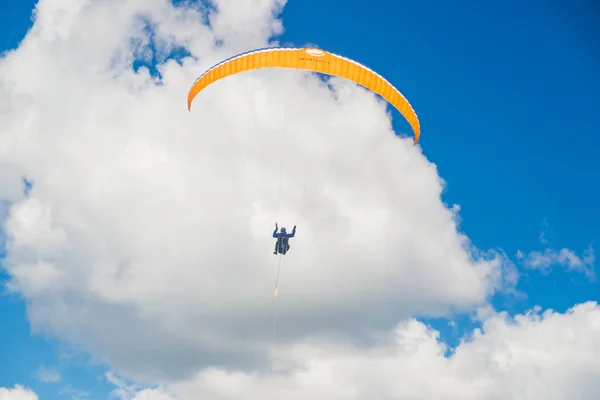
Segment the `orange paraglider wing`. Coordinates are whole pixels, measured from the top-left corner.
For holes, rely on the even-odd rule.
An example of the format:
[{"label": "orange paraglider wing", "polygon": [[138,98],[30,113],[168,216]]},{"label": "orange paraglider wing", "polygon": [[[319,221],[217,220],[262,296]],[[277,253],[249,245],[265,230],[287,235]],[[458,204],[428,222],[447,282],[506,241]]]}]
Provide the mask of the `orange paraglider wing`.
[{"label": "orange paraglider wing", "polygon": [[208,70],[195,81],[188,94],[188,110],[190,110],[192,101],[197,94],[209,85],[218,80],[242,72],[256,69],[269,68],[284,68],[304,70],[340,77],[354,82],[378,94],[393,106],[404,116],[411,126],[415,134],[414,145],[418,142],[420,135],[420,126],[418,118],[411,105],[401,93],[383,77],[358,62],[315,48],[268,48],[245,53],[235,56],[216,65]]}]

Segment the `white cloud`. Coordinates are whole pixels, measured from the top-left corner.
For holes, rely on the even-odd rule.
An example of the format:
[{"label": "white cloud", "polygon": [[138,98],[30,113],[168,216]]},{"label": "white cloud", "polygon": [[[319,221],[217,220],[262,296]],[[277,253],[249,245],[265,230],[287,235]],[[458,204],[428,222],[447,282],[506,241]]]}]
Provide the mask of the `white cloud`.
[{"label": "white cloud", "polygon": [[343,398],[349,400],[375,398],[382,400],[404,398],[451,399],[508,399],[531,400],[543,398],[551,400],[570,399],[592,400],[600,397],[600,368],[597,362],[600,346],[600,308],[596,303],[590,302],[574,307],[563,314],[548,310],[542,313],[537,309],[513,318],[489,309],[482,311],[482,328],[474,331],[469,340],[462,342],[449,357],[444,357],[445,347],[437,332],[414,320],[399,324],[393,333],[376,348],[365,350],[349,343],[333,342],[305,341],[285,350],[283,356],[288,364],[297,367],[276,373],[249,373],[207,369],[188,381],[157,389],[148,389],[131,394],[127,399],[184,399],[201,398],[209,400],[273,398],[326,400]]},{"label": "white cloud", "polygon": [[29,388],[19,385],[15,385],[15,387],[11,389],[9,388],[0,387],[0,400],[38,400],[38,396]]},{"label": "white cloud", "polygon": [[541,226],[542,224],[541,230],[539,235],[539,239],[542,244],[547,245],[548,243],[547,234],[549,226],[547,220],[543,218]]},{"label": "white cloud", "polygon": [[75,388],[73,385],[69,384],[65,386],[59,391],[59,394],[70,397],[73,400],[86,400],[90,398],[90,394],[87,391]]},{"label": "white cloud", "polygon": [[162,389],[145,389],[140,391],[135,394],[135,396],[130,398],[132,400],[173,400],[173,395],[168,392],[161,388]]},{"label": "white cloud", "polygon": [[[282,142],[285,148],[279,222],[289,226],[306,206],[282,269],[277,340],[289,343],[334,332],[368,340],[371,331],[389,329],[399,320],[415,314],[442,315],[451,310],[470,310],[504,285],[504,255],[476,250],[457,228],[457,208],[444,205],[439,198],[444,185],[435,168],[408,139],[394,138],[385,104],[366,91],[344,81],[331,80],[334,93],[317,77],[296,71],[259,71],[220,81],[198,97],[190,114],[184,104],[190,84],[210,65],[241,50],[268,45],[268,37],[282,30],[274,14],[284,3],[216,1],[217,12],[210,17],[212,30],[203,25],[201,11],[173,7],[166,1],[75,1],[40,0],[35,25],[20,47],[0,61],[1,118],[0,161],[11,166],[12,180],[25,175],[35,183],[29,197],[15,202],[5,223],[8,256],[5,264],[12,278],[9,288],[27,297],[32,327],[72,341],[125,374],[141,379],[180,378],[210,364],[252,368],[267,360],[271,337],[272,289],[276,265],[270,234],[278,212],[277,193]],[[151,37],[143,30],[148,22],[155,28],[154,43],[162,53],[182,44],[198,59],[160,64],[162,81],[159,86],[143,68],[136,74],[130,68],[135,54],[148,54]]]},{"label": "white cloud", "polygon": [[60,381],[61,380],[61,376],[59,372],[54,369],[45,367],[46,366],[41,366],[36,372],[36,378],[42,381],[42,382],[55,383]]},{"label": "white cloud", "polygon": [[126,400],[130,399],[136,395],[140,390],[138,386],[139,385],[128,383],[123,379],[115,375],[113,372],[109,371],[105,375],[107,381],[117,387],[110,394],[111,397],[117,398],[122,400]]},{"label": "white cloud", "polygon": [[591,243],[579,256],[574,250],[566,248],[558,249],[550,247],[547,237],[547,233],[549,228],[548,222],[544,218],[539,238],[540,242],[546,247],[543,251],[532,251],[527,254],[521,250],[517,250],[516,257],[525,268],[537,270],[545,274],[549,274],[554,267],[559,266],[570,272],[576,272],[584,275],[592,281],[595,277],[595,253]]},{"label": "white cloud", "polygon": [[573,250],[565,248],[559,250],[553,249],[546,249],[542,252],[538,251],[533,251],[525,255],[520,249],[517,253],[517,257],[526,268],[539,270],[544,273],[549,273],[554,266],[559,266],[568,271],[577,272],[583,274],[590,279],[595,278],[595,253],[591,244],[579,257]]},{"label": "white cloud", "polygon": [[283,27],[281,21],[277,17],[282,10],[287,0],[250,0],[246,1],[230,0],[217,0],[211,2],[214,6],[214,11],[210,13],[209,19],[211,27],[216,39],[224,41],[229,50],[238,53],[263,46],[275,35],[283,33]]}]

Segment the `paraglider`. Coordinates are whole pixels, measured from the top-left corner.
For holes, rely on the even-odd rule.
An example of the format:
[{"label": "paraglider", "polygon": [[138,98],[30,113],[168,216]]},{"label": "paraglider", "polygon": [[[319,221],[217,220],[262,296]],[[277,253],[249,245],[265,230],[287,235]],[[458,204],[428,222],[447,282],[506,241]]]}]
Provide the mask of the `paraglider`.
[{"label": "paraglider", "polygon": [[285,227],[282,227],[278,234],[278,226],[276,222],[275,229],[273,233],[273,238],[276,238],[277,240],[275,244],[275,250],[273,254],[277,255],[278,253],[284,255],[286,254],[290,247],[289,242],[289,238],[294,238],[296,231],[296,226],[294,226],[291,233],[287,233]]},{"label": "paraglider", "polygon": [[[195,97],[208,86],[221,79],[246,71],[268,68],[278,68],[302,70],[339,77],[353,82],[379,95],[400,112],[410,125],[414,133],[413,145],[416,146],[420,137],[420,125],[418,117],[407,99],[389,82],[376,72],[357,62],[341,56],[316,48],[266,48],[243,53],[223,61],[210,68],[195,81],[189,91],[187,99],[188,110],[191,110],[191,105]],[[295,236],[296,225],[289,235],[283,227],[279,233],[277,223],[272,236],[277,239],[275,245],[274,254],[279,256],[274,294],[277,298],[278,290],[279,274],[282,258],[290,249],[289,239]],[[275,332],[275,311],[273,321],[273,344]],[[281,170],[280,172],[280,186],[281,184]]]},{"label": "paraglider", "polygon": [[[379,74],[359,63],[350,59],[316,48],[265,48],[243,53],[223,61],[210,68],[194,82],[188,94],[187,102],[188,110],[191,110],[191,105],[195,97],[208,86],[221,79],[246,71],[268,68],[277,68],[305,70],[346,79],[356,83],[379,95],[399,111],[409,123],[414,133],[414,146],[419,141],[420,133],[420,125],[418,117],[410,104],[402,94],[389,82]],[[289,249],[289,239],[295,235],[295,226],[291,234],[287,233],[284,228],[277,234],[277,223],[273,237],[277,238],[274,254],[286,254]]]}]

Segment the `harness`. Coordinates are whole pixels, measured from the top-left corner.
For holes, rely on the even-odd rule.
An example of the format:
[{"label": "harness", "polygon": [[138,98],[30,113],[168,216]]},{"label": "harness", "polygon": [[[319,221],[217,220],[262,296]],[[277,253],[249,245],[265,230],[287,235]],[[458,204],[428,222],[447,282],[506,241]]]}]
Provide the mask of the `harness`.
[{"label": "harness", "polygon": [[283,253],[284,252],[287,250],[289,238],[287,232],[284,234],[281,235],[283,236],[279,236],[277,240],[277,247],[279,251]]}]

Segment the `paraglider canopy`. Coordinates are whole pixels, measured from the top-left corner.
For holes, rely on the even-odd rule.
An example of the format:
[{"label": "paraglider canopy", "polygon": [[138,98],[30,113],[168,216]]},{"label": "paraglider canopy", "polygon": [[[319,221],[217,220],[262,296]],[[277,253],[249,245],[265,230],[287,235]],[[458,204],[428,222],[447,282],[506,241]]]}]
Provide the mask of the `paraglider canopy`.
[{"label": "paraglider canopy", "polygon": [[339,77],[352,81],[378,94],[392,105],[404,116],[411,126],[415,135],[414,146],[418,142],[420,135],[420,125],[417,115],[408,101],[396,88],[380,75],[356,61],[315,48],[269,48],[251,51],[237,55],[214,66],[201,75],[193,84],[188,95],[188,110],[190,110],[192,101],[197,94],[209,85],[216,81],[231,75],[250,70],[266,68],[282,68],[306,70]]}]

